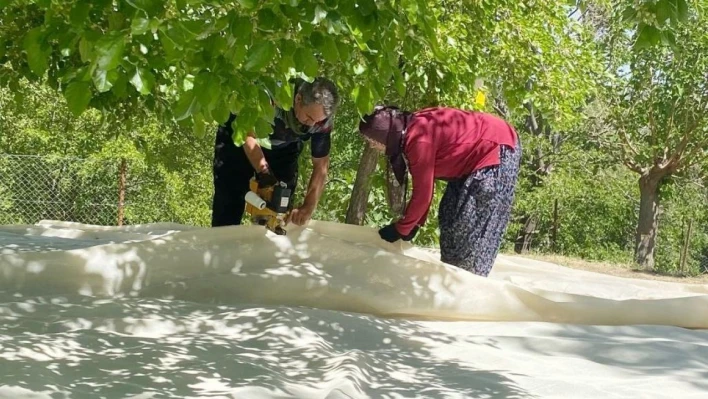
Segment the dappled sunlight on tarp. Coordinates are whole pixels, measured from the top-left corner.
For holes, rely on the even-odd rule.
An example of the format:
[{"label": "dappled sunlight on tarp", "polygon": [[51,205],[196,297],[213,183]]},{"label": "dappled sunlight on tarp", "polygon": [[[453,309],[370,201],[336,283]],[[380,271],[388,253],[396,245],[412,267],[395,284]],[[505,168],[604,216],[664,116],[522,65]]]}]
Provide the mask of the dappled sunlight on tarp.
[{"label": "dappled sunlight on tarp", "polygon": [[436,253],[402,243],[388,244],[379,239],[375,229],[318,222],[303,229],[290,227],[288,236],[274,236],[257,225],[206,229],[169,224],[117,227],[86,226],[73,223],[46,221],[34,226],[0,226],[0,398],[116,397],[129,398],[241,397],[254,398],[502,398],[701,397],[708,389],[708,330],[708,287],[617,278],[501,255],[490,278],[481,278],[440,262]]},{"label": "dappled sunlight on tarp", "polygon": [[[62,251],[31,251],[0,255],[0,289],[34,295],[77,294],[100,296],[130,296],[187,300],[197,302],[225,304],[250,303],[269,305],[302,306],[422,319],[496,321],[540,321],[605,325],[652,324],[699,328],[708,328],[708,291],[707,287],[653,282],[649,285],[631,280],[570,271],[559,267],[526,267],[506,258],[500,258],[491,278],[486,279],[439,262],[433,253],[401,243],[389,244],[378,239],[375,230],[364,227],[318,222],[305,229],[291,229],[289,236],[277,236],[258,226],[227,227],[212,229],[180,229],[180,225],[162,226],[151,235],[149,226],[127,230],[131,238],[125,241]],[[89,226],[83,228],[100,239],[104,234],[115,240],[120,230],[94,230]],[[139,233],[146,235],[137,241],[132,235]]]},{"label": "dappled sunlight on tarp", "polygon": [[31,387],[36,392],[63,392],[100,393],[109,396],[151,393],[173,397],[208,395],[264,395],[270,397],[408,397],[603,397],[611,391],[623,397],[651,393],[646,387],[662,383],[662,393],[671,390],[708,389],[708,349],[703,332],[656,327],[650,333],[639,327],[602,327],[520,323],[468,323],[418,322],[315,309],[276,307],[215,306],[178,301],[127,298],[98,301],[84,296],[49,299],[39,298],[10,300],[2,308],[0,385]]}]

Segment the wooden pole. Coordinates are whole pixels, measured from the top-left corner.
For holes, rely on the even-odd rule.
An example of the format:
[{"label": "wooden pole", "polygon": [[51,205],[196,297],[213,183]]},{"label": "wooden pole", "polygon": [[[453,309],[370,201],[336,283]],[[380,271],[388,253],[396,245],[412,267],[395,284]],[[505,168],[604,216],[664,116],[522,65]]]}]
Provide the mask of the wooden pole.
[{"label": "wooden pole", "polygon": [[119,176],[119,199],[118,206],[117,225],[122,227],[124,220],[124,215],[125,197],[126,185],[127,163],[124,157],[121,161]]},{"label": "wooden pole", "polygon": [[680,258],[680,272],[682,275],[685,274],[685,270],[688,257],[688,253],[692,231],[693,219],[689,220],[687,229],[685,234],[683,247]]},{"label": "wooden pole", "polygon": [[557,235],[559,226],[558,209],[558,199],[555,199],[554,202],[553,218],[552,237],[552,251],[556,253],[557,247]]}]

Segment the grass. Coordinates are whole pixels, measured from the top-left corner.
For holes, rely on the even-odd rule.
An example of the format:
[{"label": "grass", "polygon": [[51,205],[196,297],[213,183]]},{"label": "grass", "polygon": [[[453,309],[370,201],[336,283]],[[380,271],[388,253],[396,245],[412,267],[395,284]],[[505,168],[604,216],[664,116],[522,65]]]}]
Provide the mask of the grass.
[{"label": "grass", "polygon": [[512,253],[507,253],[506,255],[532,259],[552,263],[570,268],[611,275],[619,277],[632,278],[692,284],[708,284],[708,275],[690,276],[685,277],[658,273],[639,269],[636,265],[606,262],[591,261],[558,255],[531,253],[520,255]]}]

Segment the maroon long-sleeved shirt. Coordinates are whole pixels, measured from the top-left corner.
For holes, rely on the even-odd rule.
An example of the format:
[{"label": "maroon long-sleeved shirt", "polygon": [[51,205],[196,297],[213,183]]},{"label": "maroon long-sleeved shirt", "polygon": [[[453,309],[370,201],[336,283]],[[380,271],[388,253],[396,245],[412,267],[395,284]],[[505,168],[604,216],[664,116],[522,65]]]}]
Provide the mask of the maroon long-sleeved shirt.
[{"label": "maroon long-sleeved shirt", "polygon": [[425,223],[432,200],[435,179],[456,179],[468,176],[473,172],[482,168],[499,164],[499,145],[515,147],[517,140],[517,133],[507,122],[491,114],[447,108],[429,108],[414,113],[405,135],[403,151],[407,159],[413,186],[412,196],[407,206],[404,217],[396,223],[396,230],[403,235],[408,235],[414,227]]}]

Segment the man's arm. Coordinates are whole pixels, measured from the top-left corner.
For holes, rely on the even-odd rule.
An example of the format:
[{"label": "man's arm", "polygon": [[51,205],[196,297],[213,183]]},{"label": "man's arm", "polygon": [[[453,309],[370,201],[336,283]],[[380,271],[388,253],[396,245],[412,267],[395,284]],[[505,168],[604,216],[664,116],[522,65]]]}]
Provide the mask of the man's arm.
[{"label": "man's arm", "polygon": [[316,207],[322,194],[326,180],[330,158],[328,155],[322,158],[312,158],[313,168],[312,173],[303,205],[310,207],[314,210]]},{"label": "man's arm", "polygon": [[263,152],[260,146],[257,141],[254,132],[249,132],[245,140],[243,147],[245,153],[255,171],[258,173],[262,172],[269,168]]},{"label": "man's arm", "polygon": [[312,158],[313,165],[313,169],[303,204],[299,208],[293,209],[288,220],[299,226],[306,224],[310,219],[316,208],[323,191],[327,176],[330,157],[326,156],[321,158]]}]

